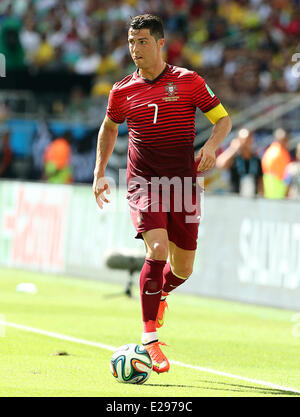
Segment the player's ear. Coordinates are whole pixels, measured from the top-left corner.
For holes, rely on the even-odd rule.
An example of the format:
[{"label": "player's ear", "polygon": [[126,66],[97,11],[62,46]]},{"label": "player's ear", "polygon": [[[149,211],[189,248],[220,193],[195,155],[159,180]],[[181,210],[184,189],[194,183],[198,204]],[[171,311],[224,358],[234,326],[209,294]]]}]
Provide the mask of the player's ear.
[{"label": "player's ear", "polygon": [[158,44],[161,49],[162,49],[165,44],[165,39],[164,38],[160,38],[159,40],[158,38]]}]

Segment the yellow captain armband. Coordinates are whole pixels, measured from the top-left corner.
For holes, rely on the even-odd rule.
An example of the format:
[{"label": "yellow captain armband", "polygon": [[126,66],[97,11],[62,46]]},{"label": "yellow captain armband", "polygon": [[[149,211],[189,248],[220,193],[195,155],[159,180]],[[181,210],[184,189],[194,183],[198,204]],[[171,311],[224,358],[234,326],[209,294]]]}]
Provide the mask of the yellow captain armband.
[{"label": "yellow captain armband", "polygon": [[228,115],[227,111],[225,109],[221,103],[209,111],[203,114],[210,120],[210,121],[213,125],[214,124],[220,119]]}]

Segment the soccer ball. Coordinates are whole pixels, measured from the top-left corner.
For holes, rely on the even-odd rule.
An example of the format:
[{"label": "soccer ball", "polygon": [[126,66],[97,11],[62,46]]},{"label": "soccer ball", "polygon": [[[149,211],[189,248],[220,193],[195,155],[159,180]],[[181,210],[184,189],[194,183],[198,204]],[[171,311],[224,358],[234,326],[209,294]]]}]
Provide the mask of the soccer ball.
[{"label": "soccer ball", "polygon": [[113,375],[119,382],[135,384],[143,384],[149,377],[151,373],[152,369],[152,362],[150,357],[147,351],[143,346],[131,343],[124,345],[118,348],[113,354],[110,361],[110,369]]}]

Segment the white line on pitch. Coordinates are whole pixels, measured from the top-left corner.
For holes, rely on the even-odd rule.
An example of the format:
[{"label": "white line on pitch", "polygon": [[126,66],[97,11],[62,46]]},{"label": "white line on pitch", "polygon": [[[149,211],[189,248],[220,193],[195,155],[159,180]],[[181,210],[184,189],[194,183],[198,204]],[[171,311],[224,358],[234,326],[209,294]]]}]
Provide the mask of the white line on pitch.
[{"label": "white line on pitch", "polygon": [[241,380],[252,383],[284,391],[287,391],[296,393],[300,394],[300,390],[295,390],[297,389],[282,386],[269,382],[264,381],[236,375],[229,373],[215,370],[198,366],[194,365],[191,365],[176,361],[169,361],[176,365],[197,370],[214,374],[221,376],[224,376],[230,378]]},{"label": "white line on pitch", "polygon": [[[35,328],[30,327],[19,324],[8,322],[0,320],[0,325],[14,328],[25,331],[39,334],[67,341],[86,345],[96,347],[107,350],[112,351],[116,350],[116,347],[100,343],[77,338],[70,336]],[[215,370],[194,365],[186,364],[178,361],[170,360],[170,363],[179,366],[205,372],[240,380],[271,388],[294,393],[300,394],[300,390],[293,388],[283,386],[260,380],[245,377],[225,372]]]}]

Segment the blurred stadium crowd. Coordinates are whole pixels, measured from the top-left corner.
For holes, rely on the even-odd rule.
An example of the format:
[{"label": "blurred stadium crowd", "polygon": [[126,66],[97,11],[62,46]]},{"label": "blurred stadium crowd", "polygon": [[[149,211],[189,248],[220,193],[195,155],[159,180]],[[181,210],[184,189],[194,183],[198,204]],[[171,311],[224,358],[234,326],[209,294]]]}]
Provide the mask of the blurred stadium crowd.
[{"label": "blurred stadium crowd", "polygon": [[[79,85],[74,85],[70,92],[66,104],[58,100],[51,102],[50,117],[59,116],[71,120],[91,112],[98,124],[80,136],[85,140],[71,140],[72,132],[49,126],[46,114],[34,127],[30,127],[34,133],[27,152],[31,163],[30,175],[27,170],[23,176],[32,179],[49,178],[56,175],[55,168],[50,162],[54,151],[47,150],[54,139],[64,139],[56,147],[62,165],[72,156],[73,175],[68,168],[55,180],[63,182],[79,181],[90,182],[94,160],[96,132],[105,111],[106,101],[113,83],[135,70],[127,45],[127,27],[131,17],[139,14],[150,13],[158,15],[163,19],[166,35],[165,59],[172,64],[196,70],[203,76],[228,109],[233,112],[273,93],[298,93],[300,88],[300,78],[293,75],[292,55],[300,51],[300,0],[81,0],[1,0],[0,5],[0,53],[5,55],[7,79],[10,73],[28,71],[32,76],[41,73],[72,74],[93,79],[88,93]],[[0,176],[4,176],[3,165],[13,158],[9,154],[9,123],[2,130],[2,139]],[[124,154],[127,146],[124,140],[114,154],[115,166],[125,169],[126,161]],[[0,112],[0,122],[9,119],[9,105]],[[234,165],[235,175],[241,175],[244,165],[238,162]],[[218,161],[220,169],[230,169],[228,163]],[[241,147],[236,140],[232,147],[239,153]],[[36,93],[33,99],[39,104],[40,96]],[[259,186],[255,191],[264,194]],[[14,144],[21,140],[14,138]],[[298,153],[295,148],[294,159]]]},{"label": "blurred stadium crowd", "polygon": [[130,17],[147,12],[162,16],[165,25],[167,42],[165,54],[168,62],[175,65],[193,68],[208,77],[218,91],[222,91],[222,97],[229,100],[236,95],[291,91],[298,91],[300,81],[291,76],[291,57],[300,47],[300,0],[110,0],[2,0],[0,6],[0,22],[1,26],[0,51],[5,54],[7,70],[25,67],[30,67],[34,72],[42,69],[68,71],[80,74],[94,74],[96,79],[93,94],[108,94],[110,83],[134,70],[128,51],[126,31]]}]

